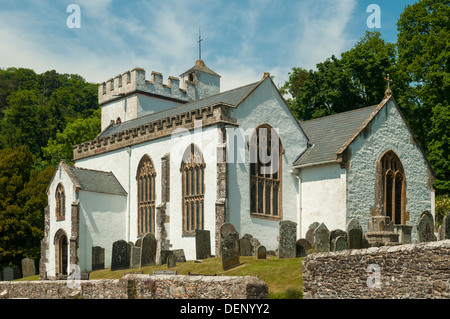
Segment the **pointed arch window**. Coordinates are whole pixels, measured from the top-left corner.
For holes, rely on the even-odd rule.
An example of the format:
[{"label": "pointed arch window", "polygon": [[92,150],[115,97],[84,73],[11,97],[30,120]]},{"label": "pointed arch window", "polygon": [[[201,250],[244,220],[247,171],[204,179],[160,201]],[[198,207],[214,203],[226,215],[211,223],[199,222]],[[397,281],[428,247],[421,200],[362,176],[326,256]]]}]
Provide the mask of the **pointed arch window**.
[{"label": "pointed arch window", "polygon": [[406,186],[404,169],[400,160],[396,154],[392,151],[387,151],[380,159],[382,171],[383,203],[386,216],[390,217],[394,224],[406,224],[406,215],[405,211],[406,207]]},{"label": "pointed arch window", "polygon": [[55,195],[56,207],[55,212],[56,216],[56,220],[61,221],[61,220],[65,220],[65,193],[63,185],[59,183],[56,189]]},{"label": "pointed arch window", "polygon": [[257,127],[254,132],[250,137],[249,145],[250,157],[250,211],[252,216],[273,219],[282,219],[282,176],[282,157],[283,149],[278,134],[270,125],[265,124]]},{"label": "pointed arch window", "polygon": [[138,219],[137,223],[139,236],[148,233],[155,233],[155,202],[156,198],[155,183],[156,171],[152,159],[148,155],[144,155],[139,163],[136,176],[138,192]]},{"label": "pointed arch window", "polygon": [[191,144],[184,153],[181,167],[182,179],[182,213],[183,225],[182,234],[185,236],[194,236],[196,229],[204,229],[204,202],[205,186],[204,179],[206,166],[203,157],[201,150],[195,145]]}]

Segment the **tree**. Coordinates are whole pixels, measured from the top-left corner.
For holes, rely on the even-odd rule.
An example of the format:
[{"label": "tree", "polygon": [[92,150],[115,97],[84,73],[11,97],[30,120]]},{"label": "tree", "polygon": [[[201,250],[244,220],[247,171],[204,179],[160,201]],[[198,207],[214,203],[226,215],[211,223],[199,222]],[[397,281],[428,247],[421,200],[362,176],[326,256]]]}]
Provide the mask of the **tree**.
[{"label": "tree", "polygon": [[435,187],[438,194],[450,193],[450,154],[449,149],[450,125],[450,0],[422,0],[405,8],[398,21],[398,64],[400,69],[405,75],[411,87],[410,100],[414,101],[413,108],[413,116],[409,117],[411,126],[425,147],[429,159],[437,175]]},{"label": "tree", "polygon": [[288,103],[296,116],[303,121],[313,118],[377,104],[383,99],[386,85],[383,79],[388,73],[395,76],[396,72],[396,52],[394,44],[385,42],[378,31],[372,32],[367,31],[354,48],[342,54],[340,59],[334,56],[321,63],[317,64],[317,71],[310,70],[309,72],[300,68],[294,68],[288,80],[283,87],[284,93],[290,93],[293,98]]}]

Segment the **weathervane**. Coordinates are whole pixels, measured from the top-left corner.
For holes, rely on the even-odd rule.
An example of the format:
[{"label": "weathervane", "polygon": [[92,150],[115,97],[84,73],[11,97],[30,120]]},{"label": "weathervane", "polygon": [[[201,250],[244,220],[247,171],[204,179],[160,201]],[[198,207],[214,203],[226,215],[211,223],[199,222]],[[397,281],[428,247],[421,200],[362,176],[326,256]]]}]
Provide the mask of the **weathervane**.
[{"label": "weathervane", "polygon": [[201,30],[199,26],[199,39],[197,43],[199,44],[199,60],[201,60],[201,41],[203,41],[203,39],[201,39]]},{"label": "weathervane", "polygon": [[388,74],[386,75],[388,76],[383,79],[387,82],[387,89],[386,89],[384,98],[387,99],[385,98],[389,98],[391,97],[393,93],[390,87],[390,82],[394,82],[392,81],[394,80],[390,79],[390,75]]}]

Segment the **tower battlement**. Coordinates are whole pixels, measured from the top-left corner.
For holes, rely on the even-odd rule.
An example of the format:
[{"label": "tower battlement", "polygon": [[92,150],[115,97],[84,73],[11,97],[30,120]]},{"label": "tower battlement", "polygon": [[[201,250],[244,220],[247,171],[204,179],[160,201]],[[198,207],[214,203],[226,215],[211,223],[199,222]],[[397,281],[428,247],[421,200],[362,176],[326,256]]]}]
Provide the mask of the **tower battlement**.
[{"label": "tower battlement", "polygon": [[158,72],[152,71],[150,80],[146,80],[146,71],[141,68],[135,68],[130,71],[127,71],[99,84],[98,89],[98,101],[100,105],[122,98],[132,93],[138,92],[141,93],[146,93],[164,98],[174,99],[183,102],[188,102],[196,99],[195,89],[195,85],[193,81],[185,80],[180,88],[180,79],[177,77],[169,76],[166,84],[163,83],[163,75]]}]

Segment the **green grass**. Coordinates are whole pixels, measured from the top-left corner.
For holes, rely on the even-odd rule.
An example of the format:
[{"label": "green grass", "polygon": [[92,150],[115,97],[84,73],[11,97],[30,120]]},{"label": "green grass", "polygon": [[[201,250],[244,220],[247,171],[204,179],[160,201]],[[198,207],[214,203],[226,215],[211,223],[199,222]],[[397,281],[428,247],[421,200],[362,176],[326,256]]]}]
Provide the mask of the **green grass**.
[{"label": "green grass", "polygon": [[[282,299],[286,298],[293,299],[302,297],[302,258],[286,258],[280,259],[276,257],[269,257],[264,260],[258,260],[254,257],[245,257],[241,256],[239,266],[229,270],[223,271],[221,263],[221,258],[214,258],[204,259],[200,264],[193,261],[188,261],[184,263],[177,263],[176,267],[170,268],[170,270],[177,270],[178,275],[187,275],[189,272],[193,274],[237,276],[257,276],[268,285],[269,294],[269,298],[278,299]],[[135,271],[141,271],[145,274],[152,274],[154,270],[168,270],[166,265],[149,266],[138,269],[131,269],[112,271],[109,269],[94,271],[90,273],[90,279],[117,279],[128,273]]]}]

